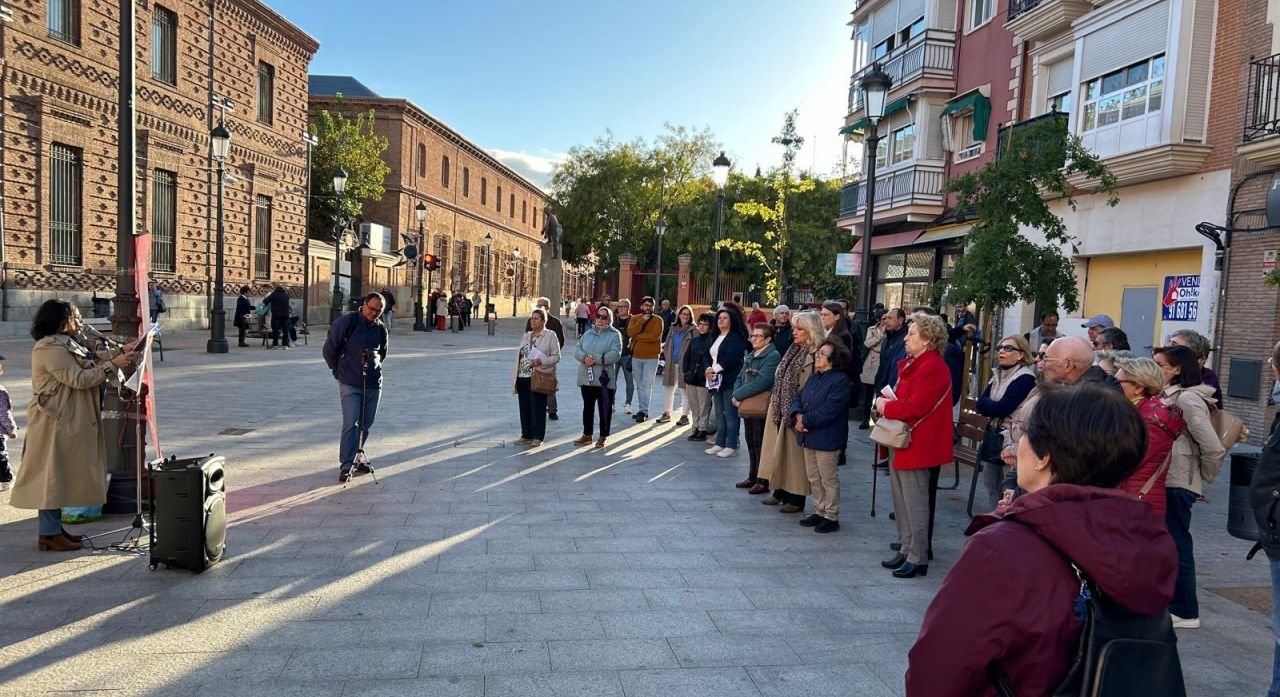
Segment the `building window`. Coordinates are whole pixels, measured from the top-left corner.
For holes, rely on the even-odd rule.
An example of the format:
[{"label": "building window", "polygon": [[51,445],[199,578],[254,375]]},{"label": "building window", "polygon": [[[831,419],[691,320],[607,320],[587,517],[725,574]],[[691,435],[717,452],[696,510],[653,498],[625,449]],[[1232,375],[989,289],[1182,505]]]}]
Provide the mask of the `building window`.
[{"label": "building window", "polygon": [[527,224],[528,220],[527,215],[527,201],[522,200],[521,205],[521,214],[522,224]]},{"label": "building window", "polygon": [[883,58],[892,51],[896,43],[896,36],[891,36],[886,39],[874,47],[872,51],[872,60],[875,61]]},{"label": "building window", "polygon": [[436,248],[435,253],[439,266],[441,282],[439,288],[443,289],[447,287],[447,283],[442,280],[447,277],[447,266],[449,246],[448,241],[443,235],[437,235],[435,239],[435,244]]},{"label": "building window", "polygon": [[151,233],[152,241],[151,262],[152,268],[158,271],[174,272],[176,264],[176,216],[177,206],[176,173],[157,169],[153,172],[152,193],[152,228]]},{"label": "building window", "polygon": [[536,229],[539,227],[538,220],[538,210],[535,205],[533,208],[533,218],[532,223],[534,228]]},{"label": "building window", "polygon": [[259,62],[258,69],[257,100],[257,120],[261,123],[272,126],[274,110],[273,105],[275,68],[266,62]]},{"label": "building window", "polygon": [[469,197],[469,168],[464,167],[463,172],[462,186],[463,190],[462,193],[464,197]]},{"label": "building window", "polygon": [[909,160],[914,157],[915,134],[915,126],[912,124],[899,129],[893,132],[892,137],[892,162],[895,164]]},{"label": "building window", "polygon": [[502,191],[501,186],[497,186],[496,197],[496,208],[497,212],[501,213]]},{"label": "building window", "polygon": [[469,279],[468,275],[469,255],[469,246],[465,241],[457,240],[454,246],[455,259],[454,272],[457,275],[455,285],[456,289],[461,292],[466,292]]},{"label": "building window", "polygon": [[974,114],[971,110],[965,113],[959,114],[953,119],[953,141],[955,145],[955,162],[962,162],[980,156],[983,150],[983,142],[975,140],[973,136],[974,122]]},{"label": "building window", "polygon": [[442,162],[441,185],[445,188],[449,188],[450,184],[450,160],[448,156],[442,156]]},{"label": "building window", "polygon": [[481,181],[480,198],[481,205],[487,205],[487,178],[482,177]]},{"label": "building window", "polygon": [[427,152],[425,144],[419,144],[417,147],[417,163],[418,177],[422,178],[426,178],[426,162]]},{"label": "building window", "polygon": [[515,213],[515,205],[514,194],[509,194],[509,214],[512,219],[514,219]]},{"label": "building window", "polygon": [[1086,131],[1111,125],[1161,110],[1162,105],[1165,56],[1159,55],[1104,75],[1084,83],[1084,106],[1082,130]]},{"label": "building window", "polygon": [[1063,93],[1051,96],[1047,100],[1047,107],[1046,112],[1053,112],[1070,113],[1071,105],[1071,92],[1065,92]]},{"label": "building window", "polygon": [[272,198],[262,195],[256,195],[255,200],[256,213],[254,243],[254,278],[261,280],[270,278],[270,259],[272,212]]},{"label": "building window", "polygon": [[47,21],[49,36],[58,40],[78,46],[80,45],[80,0],[49,0]]},{"label": "building window", "polygon": [[53,142],[51,152],[49,213],[50,223],[50,259],[53,264],[82,265],[82,239],[81,216],[82,186],[82,159],[80,149]]},{"label": "building window", "polygon": [[176,13],[157,5],[153,9],[152,44],[152,74],[154,79],[173,85],[176,85],[176,58],[177,28],[178,22]]},{"label": "building window", "polygon": [[890,138],[882,137],[877,144],[876,155],[876,167],[881,168],[887,166],[888,162],[889,142]]},{"label": "building window", "polygon": [[[911,39],[924,33],[926,26],[924,17],[920,17],[909,25],[901,30],[898,35],[899,37],[898,46],[905,45]],[[986,0],[986,2],[992,2],[995,0]]]},{"label": "building window", "polygon": [[990,20],[994,14],[995,4],[995,0],[970,0],[969,28],[971,30],[984,24]]}]

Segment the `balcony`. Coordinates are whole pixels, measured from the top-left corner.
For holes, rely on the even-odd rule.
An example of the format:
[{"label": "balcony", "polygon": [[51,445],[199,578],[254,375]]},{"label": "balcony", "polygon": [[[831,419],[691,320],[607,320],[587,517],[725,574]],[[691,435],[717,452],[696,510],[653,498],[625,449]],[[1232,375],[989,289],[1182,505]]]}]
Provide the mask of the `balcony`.
[{"label": "balcony", "polygon": [[[930,29],[914,37],[879,60],[881,67],[894,80],[890,100],[897,94],[904,94],[918,87],[954,92],[954,73],[955,33],[948,31]],[[861,91],[858,86],[863,76],[873,68],[869,65],[853,74],[850,84],[848,103],[848,124],[860,119],[863,108]]]},{"label": "balcony", "polygon": [[1272,56],[1251,62],[1249,70],[1249,88],[1245,111],[1245,124],[1242,144],[1238,149],[1239,153],[1256,164],[1266,166],[1280,166],[1280,95],[1280,53]]},{"label": "balcony", "polygon": [[[939,165],[917,165],[876,175],[875,217],[877,222],[914,221],[929,221],[941,214],[944,202],[943,187],[943,168]],[[841,226],[846,227],[860,223],[866,207],[865,182],[852,182],[842,187],[839,217]]]},{"label": "balcony", "polygon": [[1096,3],[1085,0],[1010,0],[1007,14],[1006,27],[1020,39],[1026,41],[1035,41],[1048,39],[1069,29],[1072,21],[1093,9]]}]

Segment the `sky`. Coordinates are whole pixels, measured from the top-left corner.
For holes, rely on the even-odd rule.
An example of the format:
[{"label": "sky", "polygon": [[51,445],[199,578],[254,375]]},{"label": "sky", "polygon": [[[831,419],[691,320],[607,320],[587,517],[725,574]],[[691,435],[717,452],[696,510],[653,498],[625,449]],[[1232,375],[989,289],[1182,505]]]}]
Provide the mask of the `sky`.
[{"label": "sky", "polygon": [[806,142],[796,159],[797,166],[824,175],[839,173],[843,121],[852,62],[849,18],[852,0],[652,0],[624,3],[611,0],[445,0],[336,2],[332,0],[266,0],[270,6],[321,43],[309,72],[354,76],[382,96],[407,98],[536,183],[545,186],[553,166],[573,145],[588,144],[609,132],[621,140],[657,137],[667,123],[712,131],[738,170],[749,172],[779,164],[783,147],[771,143],[789,109],[799,109],[798,130]]}]

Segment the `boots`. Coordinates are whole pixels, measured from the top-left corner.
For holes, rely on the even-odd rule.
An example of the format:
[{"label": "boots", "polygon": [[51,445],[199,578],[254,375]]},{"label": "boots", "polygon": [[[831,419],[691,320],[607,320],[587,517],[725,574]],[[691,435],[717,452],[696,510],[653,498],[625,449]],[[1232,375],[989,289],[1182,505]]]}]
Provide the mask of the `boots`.
[{"label": "boots", "polygon": [[60,552],[73,551],[81,549],[81,544],[73,541],[62,535],[57,535],[53,536],[38,536],[38,549],[41,551],[58,551]]}]

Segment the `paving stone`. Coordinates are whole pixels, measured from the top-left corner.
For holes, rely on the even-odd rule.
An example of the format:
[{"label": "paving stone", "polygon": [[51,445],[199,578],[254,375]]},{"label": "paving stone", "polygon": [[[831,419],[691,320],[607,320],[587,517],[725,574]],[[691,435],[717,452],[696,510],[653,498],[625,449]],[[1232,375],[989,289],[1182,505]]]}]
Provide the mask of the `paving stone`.
[{"label": "paving stone", "polygon": [[666,640],[598,640],[576,641],[548,641],[553,671],[619,670],[679,667],[677,662]]},{"label": "paving stone", "polygon": [[521,612],[541,612],[538,594],[530,591],[520,592],[511,592],[476,592],[436,593],[431,596],[430,613],[440,615],[479,615]]},{"label": "paving stone", "polygon": [[645,590],[644,594],[654,610],[724,609],[754,609],[755,607],[743,592],[737,589],[704,589],[678,588]]},{"label": "paving stone", "polygon": [[[749,674],[741,668],[699,669],[624,671],[619,674],[626,697],[748,697],[761,695]],[[809,695],[804,692],[794,692],[790,695]]]},{"label": "paving stone", "polygon": [[669,638],[668,642],[680,663],[681,667],[690,668],[771,665],[796,665],[802,662],[787,643],[780,638],[768,636],[733,636],[727,637],[707,636],[703,637]]},{"label": "paving stone", "polygon": [[900,683],[891,687],[878,677],[868,665],[855,663],[838,666],[756,667],[746,669],[760,693],[768,697],[779,697],[802,694],[810,697],[888,697],[900,693],[905,687]]},{"label": "paving stone", "polygon": [[592,589],[610,588],[623,589],[644,589],[677,588],[686,586],[685,578],[676,570],[601,570],[585,572]]},{"label": "paving stone", "polygon": [[552,590],[585,590],[591,588],[586,573],[580,570],[539,570],[537,571],[506,571],[490,574],[488,581],[488,590],[493,591],[518,590],[545,591]]},{"label": "paving stone", "polygon": [[566,672],[560,673],[522,675],[490,675],[485,677],[485,697],[623,697],[624,693],[617,674],[612,672]]},{"label": "paving stone", "polygon": [[451,676],[449,677],[433,677],[398,680],[351,680],[346,683],[343,697],[402,697],[406,695],[429,695],[433,697],[483,697],[485,689],[483,676]]},{"label": "paving stone", "polygon": [[660,612],[600,613],[599,618],[609,639],[637,639],[691,636],[719,634],[716,626],[705,611],[664,611]]},{"label": "paving stone", "polygon": [[420,673],[422,677],[479,674],[545,672],[549,667],[546,643],[536,642],[476,642],[464,644],[451,644],[429,645],[423,648]]},{"label": "paving stone", "polygon": [[485,619],[485,639],[489,641],[525,641],[603,639],[605,635],[601,621],[595,614],[531,614],[488,615]]}]

